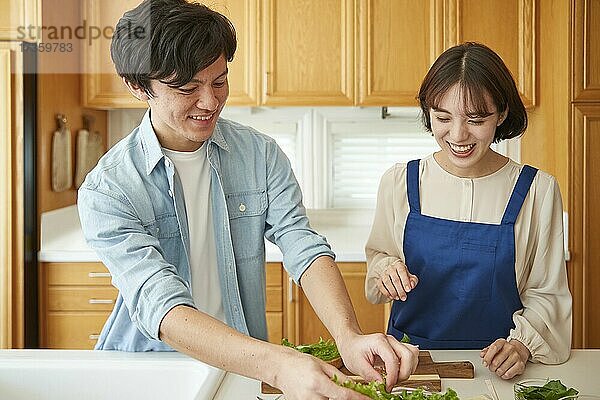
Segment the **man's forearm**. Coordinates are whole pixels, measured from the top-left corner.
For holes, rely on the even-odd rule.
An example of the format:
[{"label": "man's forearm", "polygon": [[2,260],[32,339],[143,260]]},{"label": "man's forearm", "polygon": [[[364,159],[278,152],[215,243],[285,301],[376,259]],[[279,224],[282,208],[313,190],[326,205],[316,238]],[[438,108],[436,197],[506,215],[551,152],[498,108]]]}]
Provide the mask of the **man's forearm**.
[{"label": "man's forearm", "polygon": [[344,282],[337,266],[333,259],[328,256],[323,256],[314,260],[311,265],[302,276],[301,283],[304,292],[318,316],[335,339],[337,340],[350,333],[359,334],[361,333],[353,307]]},{"label": "man's forearm", "polygon": [[[245,335],[237,331],[206,314],[187,306],[176,306],[167,313],[160,326],[160,339],[176,350],[221,369],[273,384],[278,363],[283,359],[282,353],[289,350],[281,346],[274,345]],[[274,368],[264,368],[268,365],[274,366]]]}]

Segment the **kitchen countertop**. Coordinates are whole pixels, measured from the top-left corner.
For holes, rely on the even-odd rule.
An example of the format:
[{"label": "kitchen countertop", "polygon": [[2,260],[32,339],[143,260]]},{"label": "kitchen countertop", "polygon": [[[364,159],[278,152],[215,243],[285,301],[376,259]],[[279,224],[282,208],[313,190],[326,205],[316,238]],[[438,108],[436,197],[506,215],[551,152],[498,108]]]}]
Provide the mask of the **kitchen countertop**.
[{"label": "kitchen countertop", "polygon": [[[259,396],[264,399],[276,399],[276,395],[260,395],[260,382],[232,373],[226,373],[177,352],[147,352],[135,353],[112,351],[74,350],[0,350],[0,397],[20,400],[34,398],[72,400],[84,398],[93,400],[110,398],[121,399],[151,398],[237,400],[254,400]],[[560,379],[562,383],[587,394],[600,394],[600,381],[597,374],[600,369],[600,350],[573,350],[570,358],[565,364],[553,366],[529,363],[524,374],[511,380],[502,380],[481,365],[478,350],[443,350],[431,351],[434,361],[471,361],[475,368],[475,379],[442,379],[442,389],[454,388],[462,400],[478,398],[489,393],[484,380],[489,379],[493,384],[500,400],[513,400],[513,384],[523,379],[538,378]]]},{"label": "kitchen countertop", "polygon": [[[480,364],[479,350],[438,350],[430,352],[434,361],[460,361],[467,360],[472,362],[475,368],[475,379],[442,379],[442,390],[445,391],[449,388],[454,389],[463,400],[475,397],[489,393],[484,380],[491,380],[500,400],[510,400],[514,399],[513,384],[524,379],[541,378],[560,379],[563,384],[578,389],[580,393],[600,395],[600,381],[597,376],[600,369],[600,350],[572,350],[571,357],[566,363],[559,365],[547,365],[528,363],[525,373],[511,380],[502,380]],[[227,373],[214,400],[234,399],[239,400],[255,400],[257,395],[265,399],[276,399],[277,395],[260,395],[260,382],[231,373]]]},{"label": "kitchen countertop", "polygon": [[[96,262],[100,261],[94,251],[86,244],[82,232],[76,205],[67,207],[43,213],[41,217],[41,242],[38,260],[42,262]],[[372,220],[372,211],[338,211],[327,213],[309,210],[308,213],[312,226],[317,232],[326,237],[336,255],[336,260],[342,262],[365,262],[364,247],[370,231],[369,225]],[[277,246],[265,240],[267,262],[282,262],[282,254]]]}]

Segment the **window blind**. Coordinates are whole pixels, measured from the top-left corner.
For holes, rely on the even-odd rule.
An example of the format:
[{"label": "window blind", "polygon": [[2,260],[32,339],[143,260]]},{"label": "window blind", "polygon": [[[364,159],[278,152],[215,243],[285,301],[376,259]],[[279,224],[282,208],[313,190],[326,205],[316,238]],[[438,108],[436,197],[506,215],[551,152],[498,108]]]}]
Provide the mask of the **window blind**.
[{"label": "window blind", "polygon": [[329,135],[329,158],[330,162],[329,207],[334,208],[374,208],[380,179],[384,172],[396,163],[406,163],[412,159],[424,157],[439,148],[432,135],[419,130],[414,124],[392,123],[379,126],[375,134],[367,122],[351,126],[340,124],[333,126]]}]

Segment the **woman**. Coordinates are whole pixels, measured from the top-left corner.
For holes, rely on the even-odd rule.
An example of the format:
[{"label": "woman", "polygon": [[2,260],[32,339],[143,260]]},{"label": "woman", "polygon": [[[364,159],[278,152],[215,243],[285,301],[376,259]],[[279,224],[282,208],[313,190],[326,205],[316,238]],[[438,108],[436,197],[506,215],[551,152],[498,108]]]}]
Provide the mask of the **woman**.
[{"label": "woman", "polygon": [[571,338],[571,296],[568,289],[563,249],[562,202],[557,182],[551,175],[528,166],[522,166],[490,149],[491,143],[520,136],[527,128],[527,115],[513,79],[499,56],[486,46],[475,43],[465,43],[446,50],[434,63],[422,83],[418,97],[426,130],[432,132],[441,150],[423,159],[393,166],[382,176],[373,226],[366,248],[368,268],[365,293],[370,302],[379,303],[394,300],[387,332],[400,339],[406,333],[416,345],[429,349],[481,349],[482,363],[502,378],[509,379],[523,372],[528,360],[552,364],[564,362],[569,357]]}]

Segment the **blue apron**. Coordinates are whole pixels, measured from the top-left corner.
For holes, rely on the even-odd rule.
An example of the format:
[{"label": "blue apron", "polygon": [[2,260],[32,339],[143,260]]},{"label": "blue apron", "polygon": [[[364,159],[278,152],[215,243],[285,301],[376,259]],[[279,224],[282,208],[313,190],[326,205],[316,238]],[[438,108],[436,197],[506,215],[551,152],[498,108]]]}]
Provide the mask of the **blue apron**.
[{"label": "blue apron", "polygon": [[414,344],[419,344],[422,349],[481,349],[499,338],[506,338],[514,325],[512,319],[513,313],[522,308],[515,277],[515,258],[514,225],[537,169],[525,165],[522,169],[500,224],[492,224],[455,221],[422,215],[420,208],[419,181],[419,160],[413,160],[407,164],[407,188],[410,211],[407,218],[404,236],[404,254],[408,270],[419,278],[418,286],[410,292],[405,302],[394,301],[388,326],[388,333],[399,339],[406,333]]}]

